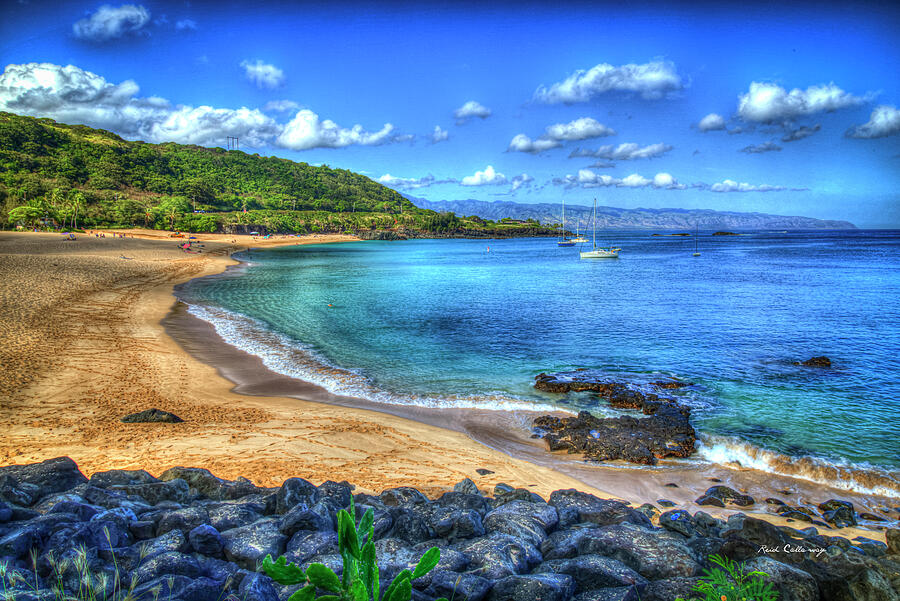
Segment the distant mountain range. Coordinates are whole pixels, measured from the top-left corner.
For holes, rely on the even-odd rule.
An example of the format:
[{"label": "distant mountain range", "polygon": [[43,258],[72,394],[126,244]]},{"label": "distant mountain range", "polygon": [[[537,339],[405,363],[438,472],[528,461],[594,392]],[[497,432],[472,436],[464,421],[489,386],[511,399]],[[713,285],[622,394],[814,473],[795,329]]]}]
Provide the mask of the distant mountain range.
[{"label": "distant mountain range", "polygon": [[[659,229],[691,231],[697,227],[707,230],[812,229],[856,229],[855,225],[847,221],[818,219],[799,216],[791,216],[698,209],[627,209],[603,206],[598,208],[597,229]],[[534,219],[544,224],[559,224],[562,205],[548,203],[532,204],[503,201],[486,202],[472,199],[434,202],[408,195],[403,195],[418,207],[441,212],[452,212],[459,216],[476,216],[497,221],[503,218],[520,219]],[[578,228],[584,231],[591,226],[591,206],[566,204],[566,227],[570,230]]]}]

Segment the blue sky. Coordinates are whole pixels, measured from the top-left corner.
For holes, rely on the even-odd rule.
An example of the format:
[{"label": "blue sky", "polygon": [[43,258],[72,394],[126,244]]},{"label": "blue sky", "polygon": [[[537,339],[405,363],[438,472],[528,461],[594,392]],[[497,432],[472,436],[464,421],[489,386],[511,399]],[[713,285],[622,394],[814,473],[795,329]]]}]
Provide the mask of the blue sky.
[{"label": "blue sky", "polygon": [[609,206],[707,208],[847,219],[863,227],[900,227],[900,9],[868,5],[745,3],[739,5],[654,3],[638,9],[603,3],[390,4],[140,2],[128,3],[18,1],[0,7],[0,109],[110,129],[127,138],[225,146],[227,136],[239,136],[242,150],[355,170],[404,192],[431,200],[476,199],[590,204],[592,197]]}]

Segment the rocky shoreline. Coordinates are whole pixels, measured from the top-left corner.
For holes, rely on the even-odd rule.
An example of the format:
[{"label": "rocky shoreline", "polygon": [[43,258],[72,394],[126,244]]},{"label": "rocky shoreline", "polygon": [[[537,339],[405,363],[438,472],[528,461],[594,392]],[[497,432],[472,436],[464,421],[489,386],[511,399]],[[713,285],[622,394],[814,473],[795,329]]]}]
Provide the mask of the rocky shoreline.
[{"label": "rocky shoreline", "polygon": [[[570,489],[556,491],[546,500],[527,490],[498,484],[488,497],[468,478],[433,501],[413,488],[388,489],[378,495],[354,494],[351,483],[326,482],[318,486],[300,478],[289,478],[280,487],[260,488],[245,479],[221,480],[204,469],[175,467],[155,477],[144,471],[112,470],[85,477],[70,458],[63,457],[32,465],[0,467],[0,562],[7,563],[3,575],[15,600],[55,599],[52,588],[58,585],[71,592],[83,584],[72,565],[85,565],[110,587],[117,572],[121,583],[134,581],[133,599],[161,598],[184,601],[212,601],[233,598],[260,601],[286,600],[298,587],[282,587],[256,569],[266,554],[283,555],[302,566],[318,561],[341,573],[334,514],[354,501],[358,511],[373,508],[377,556],[384,582],[411,565],[431,546],[440,547],[442,559],[435,570],[413,582],[413,599],[423,601],[443,596],[461,601],[669,601],[690,594],[713,553],[723,554],[767,573],[784,601],[900,600],[900,530],[887,530],[885,543],[859,537],[854,540],[822,534],[814,527],[794,530],[738,513],[725,520],[677,509],[663,512],[649,504],[637,508]],[[56,577],[62,562],[71,567]]]}]

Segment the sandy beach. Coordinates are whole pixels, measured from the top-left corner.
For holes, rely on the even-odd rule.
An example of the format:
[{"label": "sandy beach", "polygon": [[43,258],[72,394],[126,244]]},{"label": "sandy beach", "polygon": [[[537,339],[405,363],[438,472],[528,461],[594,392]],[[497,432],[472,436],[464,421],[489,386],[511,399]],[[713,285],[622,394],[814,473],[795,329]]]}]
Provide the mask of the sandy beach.
[{"label": "sandy beach", "polygon": [[[371,493],[402,485],[414,485],[434,495],[470,476],[484,489],[502,481],[528,487],[545,496],[554,489],[586,486],[565,475],[515,459],[474,442],[463,434],[380,413],[285,398],[236,395],[232,384],[180,348],[159,324],[173,306],[172,286],[189,279],[222,271],[235,262],[228,258],[230,252],[251,247],[353,240],[348,235],[251,240],[249,236],[197,235],[205,246],[200,254],[185,254],[165,232],[125,231],[134,238],[80,236],[72,243],[55,234],[0,233],[0,275],[2,295],[0,361],[5,366],[0,381],[0,416],[5,432],[0,438],[0,464],[23,464],[63,455],[71,456],[85,474],[110,469],[145,469],[155,475],[175,465],[204,467],[223,478],[247,477],[259,485],[280,485],[286,478],[299,475],[315,483],[346,480]],[[175,413],[186,421],[179,424],[122,424],[121,416],[152,407]],[[494,471],[488,478],[477,475],[478,467]]]},{"label": "sandy beach", "polygon": [[[296,381],[279,381],[246,357],[231,358],[235,373],[226,378],[211,364],[208,332],[190,336],[190,317],[174,310],[173,286],[190,279],[217,273],[236,263],[229,254],[250,247],[347,241],[351,236],[284,237],[259,241],[248,236],[198,235],[203,253],[187,254],[164,232],[126,231],[127,238],[81,236],[69,243],[56,234],[0,233],[0,364],[0,418],[5,428],[0,440],[0,464],[24,464],[64,455],[71,456],[86,475],[109,469],[144,469],[155,475],[173,466],[203,467],[224,478],[248,477],[257,485],[274,486],[295,475],[315,482],[348,480],[360,492],[376,492],[396,486],[414,486],[433,497],[469,476],[484,491],[501,482],[527,488],[546,497],[556,489],[575,488],[606,497],[624,498],[638,505],[665,496],[694,512],[701,508],[688,502],[721,471],[701,470],[680,475],[691,483],[679,489],[663,488],[676,474],[625,469],[583,470],[570,460],[567,468],[524,437],[498,438],[497,430],[479,433],[476,420],[448,429],[448,417],[397,415],[367,409],[365,404],[329,397],[320,390]],[[122,424],[121,416],[153,407],[175,413],[186,421],[178,424]],[[748,475],[739,486],[753,494],[776,488],[787,480]],[[799,491],[810,499],[853,496],[810,486]],[[883,540],[883,532],[863,531],[867,537]],[[169,328],[181,332],[181,341],[168,334]],[[516,449],[516,458],[497,449]],[[766,518],[785,525],[785,520],[766,514]],[[483,476],[475,471],[480,468],[493,472]],[[713,509],[714,516],[732,513]]]}]

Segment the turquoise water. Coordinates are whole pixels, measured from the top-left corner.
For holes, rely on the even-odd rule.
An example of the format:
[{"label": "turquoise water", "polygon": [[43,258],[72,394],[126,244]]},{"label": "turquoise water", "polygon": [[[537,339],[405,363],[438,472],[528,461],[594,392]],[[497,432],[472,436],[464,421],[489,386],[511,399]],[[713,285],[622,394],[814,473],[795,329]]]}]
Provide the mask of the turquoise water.
[{"label": "turquoise water", "polygon": [[[737,460],[766,470],[777,456],[811,456],[829,463],[879,467],[896,477],[900,457],[900,232],[856,231],[851,232],[767,233],[715,237],[700,232],[700,257],[691,257],[695,239],[616,232],[614,242],[623,249],[618,260],[579,260],[577,248],[558,248],[552,239],[377,241],[253,250],[247,268],[188,283],[178,293],[199,315],[213,322],[228,341],[263,357],[271,368],[325,385],[333,390],[389,402],[493,407],[511,411],[533,406],[600,409],[583,397],[562,398],[533,391],[535,374],[581,367],[599,368],[613,373],[668,374],[697,384],[681,394],[694,407],[695,424],[705,435],[704,457],[713,461]],[[833,360],[833,369],[802,368],[791,362],[825,354]],[[313,360],[299,361],[284,349],[301,350]]]}]

